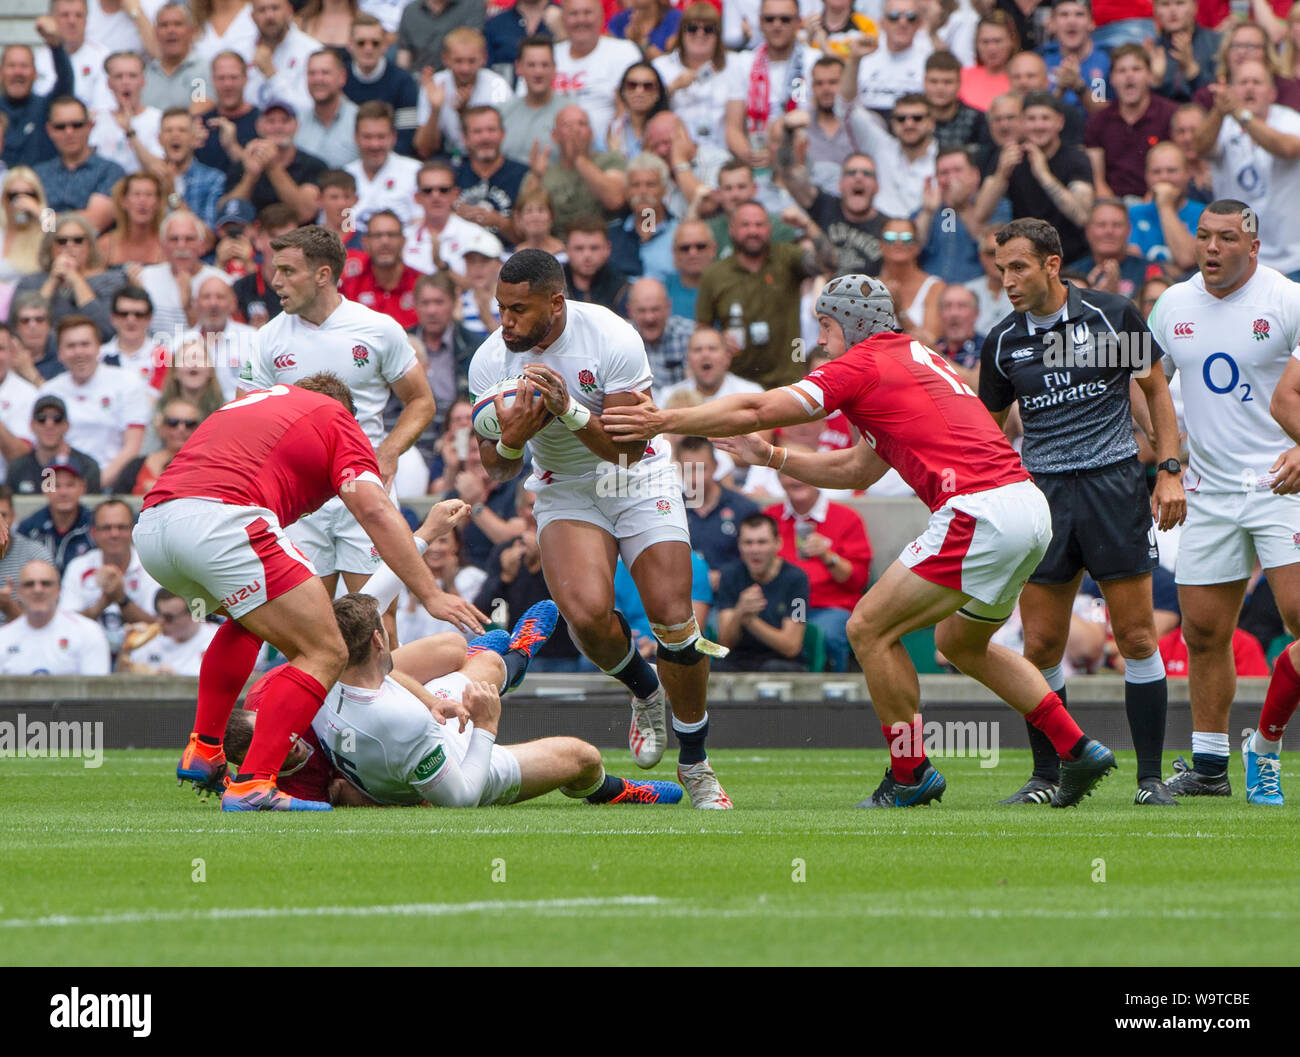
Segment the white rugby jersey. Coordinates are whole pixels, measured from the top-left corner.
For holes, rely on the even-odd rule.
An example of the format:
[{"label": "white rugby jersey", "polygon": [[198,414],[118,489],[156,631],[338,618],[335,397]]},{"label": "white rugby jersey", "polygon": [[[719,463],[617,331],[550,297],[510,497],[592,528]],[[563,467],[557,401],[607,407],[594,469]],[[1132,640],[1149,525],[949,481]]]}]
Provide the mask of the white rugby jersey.
[{"label": "white rugby jersey", "polygon": [[387,804],[417,804],[433,796],[433,790],[445,776],[448,757],[457,750],[450,735],[459,726],[450,720],[446,726],[437,723],[430,712],[416,697],[389,677],[377,691],[335,683],[311,725],[335,766],[376,801]]},{"label": "white rugby jersey", "polygon": [[[60,601],[60,606],[79,613],[97,603],[102,594],[95,574],[104,566],[104,556],[101,549],[96,548],[69,561],[63,574]],[[124,588],[128,599],[147,613],[152,614],[160,586],[144,568],[133,546],[128,566],[123,575]],[[99,620],[108,638],[111,649],[115,652],[121,648],[126,633],[120,605],[112,603],[104,609]]]},{"label": "white rugby jersey", "polygon": [[[1295,207],[1300,190],[1300,158],[1289,159],[1271,154],[1246,133],[1232,116],[1224,116],[1210,159],[1212,166],[1212,183],[1220,197],[1240,199],[1259,213],[1261,242],[1259,262],[1288,274],[1300,267],[1300,210]],[[1300,135],[1300,114],[1288,107],[1274,104],[1262,118],[1272,130],[1291,135]]]},{"label": "white rugby jersey", "polygon": [[[489,335],[474,355],[468,374],[469,386],[475,399],[503,380],[520,375],[526,365],[537,363],[551,368],[564,379],[569,394],[596,415],[600,415],[606,393],[640,392],[650,387],[653,379],[644,343],[632,325],[603,306],[566,300],[567,320],[560,338],[544,351],[511,352],[506,348],[500,328]],[[530,439],[536,471],[578,476],[597,474],[606,465],[556,418]],[[645,472],[666,459],[666,443],[658,436],[651,441],[645,458],[631,467],[633,473]]]},{"label": "white rugby jersey", "polygon": [[0,626],[0,675],[109,675],[110,651],[103,629],[95,622],[77,613],[61,608],[45,626],[39,629],[31,628],[25,615]]},{"label": "white rugby jersey", "polygon": [[61,398],[67,407],[69,427],[66,440],[70,446],[95,458],[102,469],[122,451],[126,429],[133,426],[148,427],[151,417],[154,392],[140,381],[137,373],[129,369],[99,364],[91,377],[83,384],[76,383],[69,372],[58,374],[39,387],[38,396],[51,395]]},{"label": "white rugby jersey", "polygon": [[358,200],[353,213],[364,225],[372,213],[385,209],[393,211],[405,226],[418,218],[420,212],[415,202],[418,174],[422,163],[415,159],[390,152],[388,157],[372,178],[367,175],[361,158],[351,162],[343,167],[356,180]]},{"label": "white rugby jersey", "polygon": [[1149,319],[1149,330],[1167,353],[1163,361],[1167,375],[1178,369],[1191,459],[1186,488],[1210,494],[1269,488],[1269,471],[1279,455],[1295,445],[1269,413],[1270,400],[1288,360],[1300,357],[1300,286],[1271,268],[1261,265],[1246,285],[1222,300],[1207,292],[1201,274],[1168,289],[1158,300]]},{"label": "white rugby jersey", "polygon": [[158,669],[166,667],[179,676],[197,676],[205,653],[217,631],[218,625],[203,621],[189,639],[182,642],[160,633],[130,653],[130,661],[134,664],[139,664]]},{"label": "white rugby jersey", "polygon": [[269,388],[278,383],[292,383],[321,371],[331,371],[349,385],[356,408],[356,417],[371,443],[377,447],[385,437],[383,410],[389,398],[390,386],[418,362],[403,328],[393,319],[343,297],[338,307],[319,327],[284,311],[263,325],[250,340],[251,358],[241,371],[240,386],[245,390]]}]

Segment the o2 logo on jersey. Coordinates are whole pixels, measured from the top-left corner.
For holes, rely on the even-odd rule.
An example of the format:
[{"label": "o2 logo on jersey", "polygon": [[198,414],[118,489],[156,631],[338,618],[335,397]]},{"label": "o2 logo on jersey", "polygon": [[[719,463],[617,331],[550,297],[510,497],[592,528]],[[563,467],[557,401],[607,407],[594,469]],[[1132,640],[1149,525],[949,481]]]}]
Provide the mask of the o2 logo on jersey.
[{"label": "o2 logo on jersey", "polygon": [[[1236,362],[1228,353],[1217,352],[1206,358],[1203,367],[1203,380],[1206,386],[1211,392],[1221,395],[1231,393],[1240,388],[1243,392],[1241,402],[1253,402],[1251,391],[1251,383],[1240,381],[1240,370]],[[1227,364],[1227,376],[1225,382],[1216,381],[1215,376],[1223,377],[1223,370],[1216,370],[1216,364],[1219,360]]]},{"label": "o2 logo on jersey", "polygon": [[354,365],[359,368],[367,366],[369,362],[369,350],[364,344],[358,344],[351,349]]}]

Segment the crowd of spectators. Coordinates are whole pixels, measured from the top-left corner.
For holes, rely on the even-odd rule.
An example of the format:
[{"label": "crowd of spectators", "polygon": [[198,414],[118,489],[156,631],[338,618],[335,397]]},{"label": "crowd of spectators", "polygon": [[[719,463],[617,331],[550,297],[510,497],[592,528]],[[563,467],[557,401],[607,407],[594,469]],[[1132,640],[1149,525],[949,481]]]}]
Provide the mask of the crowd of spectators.
[{"label": "crowd of spectators", "polygon": [[[1269,223],[1260,261],[1300,279],[1300,70],[1300,2],[1258,0],[520,0],[512,6],[475,0],[54,0],[33,27],[41,45],[6,44],[0,64],[0,513],[18,496],[42,494],[47,504],[16,527],[22,541],[0,565],[0,616],[37,625],[51,589],[43,561],[60,574],[63,609],[94,622],[123,666],[187,671],[205,639],[177,632],[178,602],[141,576],[121,524],[131,508],[85,496],[145,493],[205,416],[232,397],[255,330],[281,310],[270,284],[270,239],[306,222],[336,230],[348,248],[343,294],[401,321],[426,370],[440,413],[399,467],[398,493],[461,496],[475,511],[465,533],[428,553],[439,582],[505,619],[545,593],[529,492],[488,480],[470,434],[465,372],[476,347],[500,325],[493,293],[500,262],[523,246],[551,251],[563,262],[570,296],[623,314],[644,338],[660,403],[675,407],[795,381],[817,361],[812,303],[831,274],[877,274],[893,293],[900,325],[975,384],[983,336],[1010,308],[994,263],[993,230],[1012,217],[1043,217],[1059,230],[1071,283],[1129,296],[1146,314],[1161,290],[1195,268],[1193,232],[1202,206],[1215,197],[1243,199]],[[692,597],[738,668],[806,665],[804,626],[820,628],[831,668],[852,666],[843,624],[869,578],[872,551],[860,518],[843,500],[734,459],[700,438],[677,438],[702,574]],[[781,440],[827,450],[857,443],[853,428],[836,417]],[[584,664],[562,630],[541,660],[562,669]],[[417,608],[402,602],[398,624],[412,634],[429,630]],[[908,494],[894,473],[869,494]],[[141,642],[121,630],[136,621],[156,629]]]}]

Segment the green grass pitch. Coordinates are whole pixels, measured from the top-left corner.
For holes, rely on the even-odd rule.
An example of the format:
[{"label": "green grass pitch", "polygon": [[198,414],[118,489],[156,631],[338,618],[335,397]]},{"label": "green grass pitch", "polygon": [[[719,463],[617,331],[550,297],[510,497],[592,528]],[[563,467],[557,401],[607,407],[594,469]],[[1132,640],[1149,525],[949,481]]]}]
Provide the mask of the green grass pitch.
[{"label": "green grass pitch", "polygon": [[[1295,799],[1283,809],[1247,808],[1235,758],[1232,800],[1192,800],[1169,809],[1133,807],[1133,755],[1077,810],[992,807],[1028,773],[1027,752],[1004,752],[998,768],[982,770],[977,759],[938,760],[950,783],[942,805],[865,813],[851,805],[874,788],[885,765],[884,751],[732,750],[711,757],[738,810],[710,814],[679,807],[590,807],[553,795],[526,805],[481,810],[351,809],[324,815],[225,815],[174,785],[175,752],[111,751],[98,771],[73,760],[0,760],[0,961],[5,964],[176,965],[237,959],[256,964],[901,964],[1201,964],[1211,935],[1215,965],[1293,963],[1300,946],[1300,907],[1295,898],[1300,781],[1284,769],[1284,786]],[[611,772],[637,774],[627,753],[606,753]]]}]

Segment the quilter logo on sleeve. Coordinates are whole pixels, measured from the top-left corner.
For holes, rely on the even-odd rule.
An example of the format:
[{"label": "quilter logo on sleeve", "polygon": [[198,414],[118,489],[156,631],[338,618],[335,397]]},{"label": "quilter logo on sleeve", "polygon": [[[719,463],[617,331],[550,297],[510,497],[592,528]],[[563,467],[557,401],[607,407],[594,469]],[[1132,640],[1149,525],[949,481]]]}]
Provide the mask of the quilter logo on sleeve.
[{"label": "quilter logo on sleeve", "polygon": [[131,1029],[133,1036],[139,1038],[148,1037],[151,1032],[151,995],[121,994],[108,995],[92,994],[81,994],[78,988],[72,987],[70,994],[54,994],[51,999],[50,1025],[54,1028],[98,1028]]}]

